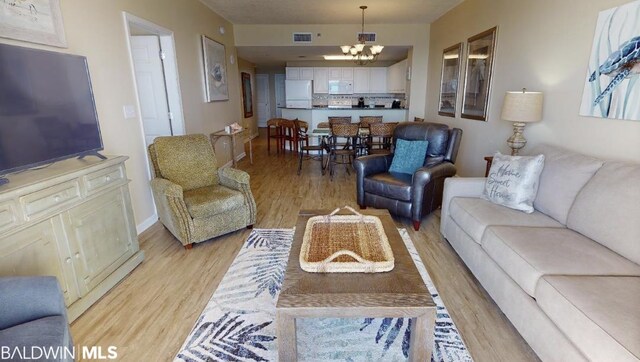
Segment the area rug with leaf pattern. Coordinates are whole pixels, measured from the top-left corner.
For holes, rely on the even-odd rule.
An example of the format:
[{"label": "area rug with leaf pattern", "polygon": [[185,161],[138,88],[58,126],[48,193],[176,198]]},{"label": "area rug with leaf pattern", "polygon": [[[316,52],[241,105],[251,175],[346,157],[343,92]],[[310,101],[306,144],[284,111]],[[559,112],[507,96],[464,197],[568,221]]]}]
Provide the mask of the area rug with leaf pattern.
[{"label": "area rug with leaf pattern", "polygon": [[[176,361],[278,361],[275,322],[275,307],[284,277],[293,235],[293,229],[254,229],[230,267],[175,358]],[[410,322],[402,318],[371,318],[349,319],[324,318],[320,319],[301,319],[297,321],[298,354],[301,361],[402,361],[408,358],[410,335]],[[399,229],[404,241],[417,267],[437,306],[437,313],[432,361],[473,361],[463,341],[429,276],[406,230]]]}]

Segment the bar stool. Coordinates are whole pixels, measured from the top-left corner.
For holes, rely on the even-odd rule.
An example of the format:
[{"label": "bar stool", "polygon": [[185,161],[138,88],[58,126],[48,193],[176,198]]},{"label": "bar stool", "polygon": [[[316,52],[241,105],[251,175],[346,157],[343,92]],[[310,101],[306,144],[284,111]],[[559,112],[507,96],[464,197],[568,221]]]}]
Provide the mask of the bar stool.
[{"label": "bar stool", "polygon": [[286,119],[281,119],[280,125],[282,132],[282,142],[281,144],[283,152],[284,153],[286,149],[286,143],[289,142],[289,149],[295,153],[298,151],[297,137],[295,121]]},{"label": "bar stool", "polygon": [[352,117],[350,116],[339,116],[341,117],[333,116],[329,116],[328,119],[329,125],[338,124],[350,124],[352,121]]},{"label": "bar stool", "polygon": [[[378,124],[383,122],[383,116],[360,116],[360,129],[364,128],[369,130],[371,124]],[[359,155],[365,154],[366,144],[370,139],[370,136],[367,134],[360,134],[359,150],[358,151]]]},{"label": "bar stool", "polygon": [[267,130],[268,152],[270,156],[270,142],[273,138],[276,142],[276,147],[277,154],[279,154],[283,140],[284,135],[280,123],[283,120],[280,118],[275,118],[267,120]]}]

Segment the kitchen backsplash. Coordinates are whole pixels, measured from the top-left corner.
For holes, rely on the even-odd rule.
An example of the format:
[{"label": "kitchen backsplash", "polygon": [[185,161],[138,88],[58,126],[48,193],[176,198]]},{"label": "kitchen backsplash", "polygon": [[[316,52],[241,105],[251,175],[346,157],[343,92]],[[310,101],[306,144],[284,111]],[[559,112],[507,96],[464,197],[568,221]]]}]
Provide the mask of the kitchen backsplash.
[{"label": "kitchen backsplash", "polygon": [[397,99],[401,101],[401,105],[403,108],[408,107],[405,94],[391,94],[387,93],[381,94],[374,94],[369,93],[365,94],[338,95],[318,94],[313,94],[313,107],[322,106],[327,106],[330,99],[350,99],[353,106],[356,106],[360,97],[364,98],[365,105],[368,106],[372,101],[376,105],[387,105],[389,108],[393,101]]}]

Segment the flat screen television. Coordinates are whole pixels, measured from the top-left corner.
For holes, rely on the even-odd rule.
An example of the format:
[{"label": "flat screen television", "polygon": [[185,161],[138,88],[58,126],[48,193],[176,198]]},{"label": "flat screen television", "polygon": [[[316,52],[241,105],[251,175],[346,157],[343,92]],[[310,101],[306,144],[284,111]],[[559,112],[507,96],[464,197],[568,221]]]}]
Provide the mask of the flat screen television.
[{"label": "flat screen television", "polygon": [[60,53],[2,44],[0,44],[0,176],[25,169],[72,157],[95,153],[103,149],[101,136],[86,58],[81,56]]}]

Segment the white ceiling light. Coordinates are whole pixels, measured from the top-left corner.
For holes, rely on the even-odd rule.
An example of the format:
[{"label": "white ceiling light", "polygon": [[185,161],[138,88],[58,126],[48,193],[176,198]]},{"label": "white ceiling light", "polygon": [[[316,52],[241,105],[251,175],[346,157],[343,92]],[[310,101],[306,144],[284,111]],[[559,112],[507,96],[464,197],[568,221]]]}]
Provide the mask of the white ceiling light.
[{"label": "white ceiling light", "polygon": [[[380,45],[372,45],[367,49],[364,32],[365,17],[364,13],[368,6],[360,6],[362,13],[362,30],[359,36],[358,43],[352,46],[348,45],[344,45],[340,47],[345,57],[350,57],[346,60],[351,60],[360,66],[375,62],[378,56],[383,50],[384,46]],[[324,59],[328,59],[326,55]]]}]

